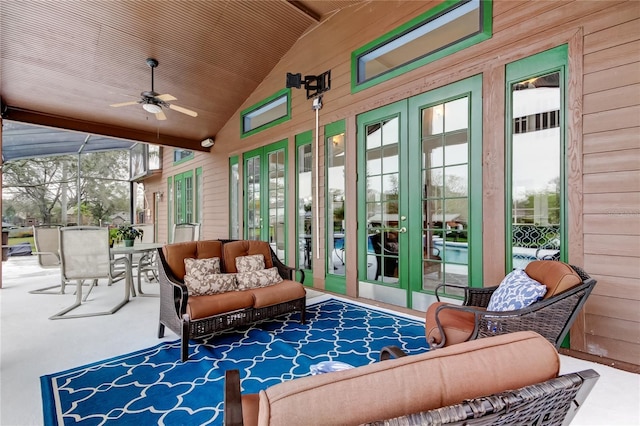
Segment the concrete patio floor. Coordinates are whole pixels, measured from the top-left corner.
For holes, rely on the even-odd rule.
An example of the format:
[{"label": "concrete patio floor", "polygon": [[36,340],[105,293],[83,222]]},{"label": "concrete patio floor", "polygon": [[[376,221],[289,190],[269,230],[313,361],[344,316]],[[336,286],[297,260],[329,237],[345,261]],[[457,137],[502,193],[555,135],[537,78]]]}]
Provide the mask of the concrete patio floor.
[{"label": "concrete patio floor", "polygon": [[[39,267],[35,256],[12,257],[3,263],[3,287],[0,291],[0,425],[7,426],[43,425],[40,376],[156,345],[161,341],[172,341],[178,338],[168,329],[163,339],[157,339],[158,309],[159,298],[155,297],[137,297],[113,315],[51,321],[48,317],[74,302],[73,288],[69,288],[65,295],[30,294],[29,291],[58,283],[60,278],[59,268],[46,270]],[[566,373],[592,368],[600,374],[600,379],[571,425],[640,425],[640,376],[607,366],[561,355],[561,372]],[[104,310],[116,305],[123,295],[123,281],[109,287],[102,281],[92,292],[84,309],[93,310]],[[157,293],[157,284],[143,283],[144,292]],[[310,291],[309,298],[322,293]]]}]

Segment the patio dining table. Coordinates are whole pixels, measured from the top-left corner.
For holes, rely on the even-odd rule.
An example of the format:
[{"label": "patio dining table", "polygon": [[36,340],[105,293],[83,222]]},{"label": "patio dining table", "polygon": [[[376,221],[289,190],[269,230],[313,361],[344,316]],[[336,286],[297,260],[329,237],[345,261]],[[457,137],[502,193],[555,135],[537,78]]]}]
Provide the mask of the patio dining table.
[{"label": "patio dining table", "polygon": [[[119,255],[125,255],[128,259],[128,265],[130,276],[133,277],[133,254],[143,254],[160,248],[165,244],[161,243],[139,243],[132,246],[113,246],[110,250],[112,256]],[[140,279],[138,281],[138,293],[143,296],[145,292],[142,291]],[[136,296],[135,286],[131,285],[131,292],[134,297]]]}]

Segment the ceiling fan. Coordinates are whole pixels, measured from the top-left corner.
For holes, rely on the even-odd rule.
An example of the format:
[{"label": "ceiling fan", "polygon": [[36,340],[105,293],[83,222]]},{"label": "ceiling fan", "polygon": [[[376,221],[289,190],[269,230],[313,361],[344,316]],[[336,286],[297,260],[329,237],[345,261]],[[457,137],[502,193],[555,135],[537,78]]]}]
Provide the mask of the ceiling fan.
[{"label": "ceiling fan", "polygon": [[120,107],[138,104],[142,104],[143,109],[148,112],[153,113],[158,120],[166,120],[166,116],[162,109],[163,107],[171,109],[193,117],[197,117],[197,112],[188,109],[177,105],[171,104],[168,102],[177,100],[178,99],[169,94],[160,94],[154,91],[154,70],[158,65],[158,60],[149,57],[146,61],[147,65],[151,68],[151,90],[141,92],[141,98],[136,101],[131,101],[113,104],[109,105],[112,107]]}]

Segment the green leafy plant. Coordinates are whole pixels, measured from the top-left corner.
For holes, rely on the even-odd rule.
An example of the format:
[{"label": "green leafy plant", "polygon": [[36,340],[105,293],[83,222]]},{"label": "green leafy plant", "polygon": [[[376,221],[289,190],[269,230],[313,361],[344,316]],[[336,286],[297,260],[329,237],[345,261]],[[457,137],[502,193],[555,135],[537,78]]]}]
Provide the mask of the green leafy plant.
[{"label": "green leafy plant", "polygon": [[114,243],[118,242],[121,240],[120,239],[117,228],[110,228],[109,231],[109,241],[110,247],[113,247]]},{"label": "green leafy plant", "polygon": [[137,229],[133,227],[130,223],[124,223],[116,228],[116,233],[118,240],[134,240],[138,238],[142,239],[143,234],[143,230]]}]

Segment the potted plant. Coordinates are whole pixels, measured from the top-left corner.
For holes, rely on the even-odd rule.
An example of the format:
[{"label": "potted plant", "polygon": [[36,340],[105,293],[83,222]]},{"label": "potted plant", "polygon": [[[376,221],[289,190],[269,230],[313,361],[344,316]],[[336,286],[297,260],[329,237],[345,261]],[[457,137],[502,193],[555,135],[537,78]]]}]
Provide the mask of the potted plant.
[{"label": "potted plant", "polygon": [[120,241],[120,238],[118,234],[118,229],[116,228],[110,228],[109,231],[109,245],[111,248],[113,247],[115,243]]},{"label": "potted plant", "polygon": [[129,223],[124,223],[117,227],[117,236],[119,240],[123,240],[125,242],[125,246],[129,247],[133,246],[135,238],[139,238],[141,239],[143,235],[143,231],[135,228]]}]

